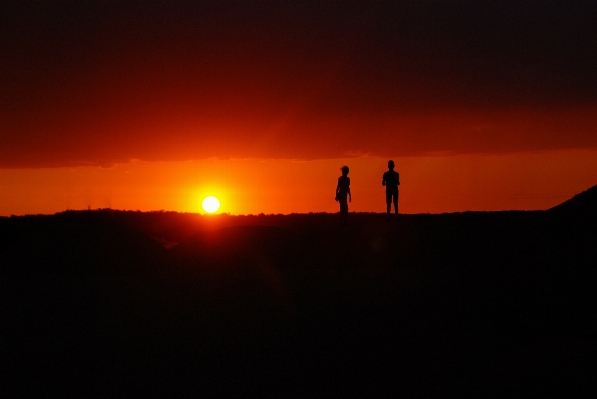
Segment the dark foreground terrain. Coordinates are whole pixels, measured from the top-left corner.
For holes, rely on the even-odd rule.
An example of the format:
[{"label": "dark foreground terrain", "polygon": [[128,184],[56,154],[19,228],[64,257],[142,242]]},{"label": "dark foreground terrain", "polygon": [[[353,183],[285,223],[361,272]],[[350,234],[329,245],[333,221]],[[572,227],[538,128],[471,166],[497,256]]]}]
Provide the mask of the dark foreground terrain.
[{"label": "dark foreground terrain", "polygon": [[3,390],[9,397],[46,396],[57,393],[64,397],[158,397],[242,396],[340,397],[352,392],[373,396],[404,393],[410,396],[524,396],[554,394],[577,396],[594,387],[596,343],[597,219],[594,200],[541,212],[506,212],[429,215],[403,215],[388,223],[381,214],[351,214],[348,227],[337,226],[338,215],[204,216],[163,212],[73,211],[54,215],[0,218],[0,234]]}]

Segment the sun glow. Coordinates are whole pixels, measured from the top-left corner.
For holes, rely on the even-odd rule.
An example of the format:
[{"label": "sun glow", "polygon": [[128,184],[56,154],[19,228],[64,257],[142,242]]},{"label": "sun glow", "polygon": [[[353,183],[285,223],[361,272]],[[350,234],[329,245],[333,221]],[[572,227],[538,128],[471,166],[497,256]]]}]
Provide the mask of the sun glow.
[{"label": "sun glow", "polygon": [[202,202],[202,206],[205,211],[209,213],[213,213],[217,211],[220,207],[220,203],[218,199],[216,197],[212,196],[207,196]]}]

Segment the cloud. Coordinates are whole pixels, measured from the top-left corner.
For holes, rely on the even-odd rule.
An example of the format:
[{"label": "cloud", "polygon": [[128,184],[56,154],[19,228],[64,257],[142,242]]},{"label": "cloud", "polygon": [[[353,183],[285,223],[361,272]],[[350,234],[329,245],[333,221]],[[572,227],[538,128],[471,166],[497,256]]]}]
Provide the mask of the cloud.
[{"label": "cloud", "polygon": [[0,14],[3,38],[0,48],[2,87],[0,91],[0,168],[72,166],[88,164],[107,165],[132,159],[159,161],[210,158],[271,158],[322,159],[363,153],[384,156],[442,153],[489,153],[597,147],[597,59],[596,6],[594,2],[430,2],[337,3],[333,2],[202,4],[158,2],[143,5],[100,3],[3,4]]}]

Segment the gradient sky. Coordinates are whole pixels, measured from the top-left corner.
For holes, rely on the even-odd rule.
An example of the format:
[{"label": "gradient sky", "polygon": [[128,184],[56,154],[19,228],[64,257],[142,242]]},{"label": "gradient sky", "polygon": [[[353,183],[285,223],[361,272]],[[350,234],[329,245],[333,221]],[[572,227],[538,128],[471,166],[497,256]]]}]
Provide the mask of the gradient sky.
[{"label": "gradient sky", "polygon": [[405,212],[444,212],[468,210],[545,209],[597,183],[597,3],[593,1],[563,1],[221,2],[6,1],[0,5],[0,214],[49,213],[71,208],[102,207],[199,211],[195,197],[210,193],[223,198],[223,213],[281,213],[336,210],[333,194],[340,166],[349,164],[355,197],[351,210],[384,211],[381,177],[389,157],[395,160],[401,176],[401,209]]}]

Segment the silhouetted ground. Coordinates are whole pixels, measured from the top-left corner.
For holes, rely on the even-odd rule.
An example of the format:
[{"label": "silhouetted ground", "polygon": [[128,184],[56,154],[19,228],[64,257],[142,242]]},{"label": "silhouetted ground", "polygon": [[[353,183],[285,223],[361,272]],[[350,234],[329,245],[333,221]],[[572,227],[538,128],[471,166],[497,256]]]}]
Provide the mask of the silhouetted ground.
[{"label": "silhouetted ground", "polygon": [[347,393],[429,395],[526,396],[558,393],[569,396],[594,388],[597,217],[581,206],[571,211],[466,213],[434,215],[403,215],[388,223],[382,214],[349,214],[349,226],[339,227],[338,215],[324,214],[213,217],[165,212],[84,211],[42,216],[0,218],[0,252],[4,348],[2,356],[8,397],[42,395],[98,397],[162,396],[340,396]]}]

